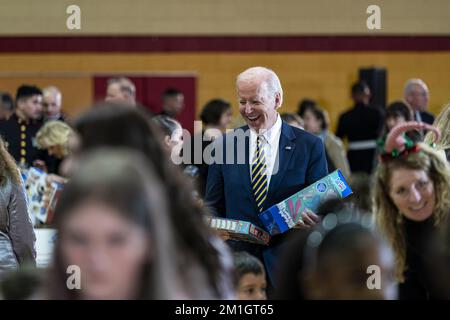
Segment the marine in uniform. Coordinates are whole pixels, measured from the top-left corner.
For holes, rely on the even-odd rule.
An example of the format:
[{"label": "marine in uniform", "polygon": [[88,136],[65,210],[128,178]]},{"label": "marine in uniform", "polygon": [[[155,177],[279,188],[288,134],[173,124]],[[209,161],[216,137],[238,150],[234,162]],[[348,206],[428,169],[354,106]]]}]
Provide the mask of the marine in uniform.
[{"label": "marine in uniform", "polygon": [[346,138],[348,142],[348,151],[347,155],[351,172],[365,172],[369,174],[373,171],[375,161],[377,144],[376,141],[380,136],[383,125],[383,113],[377,109],[369,106],[370,94],[370,90],[366,83],[361,81],[353,85],[352,90],[352,97],[355,103],[352,109],[342,114],[339,119],[336,135],[343,140]]},{"label": "marine in uniform", "polygon": [[16,109],[14,114],[7,120],[0,121],[0,134],[3,138],[11,155],[15,158],[20,167],[25,168],[30,167],[36,159],[45,161],[48,152],[38,149],[35,140],[36,134],[42,124],[40,120],[42,113],[42,93],[40,89],[34,86],[24,85],[19,87],[16,96]]}]

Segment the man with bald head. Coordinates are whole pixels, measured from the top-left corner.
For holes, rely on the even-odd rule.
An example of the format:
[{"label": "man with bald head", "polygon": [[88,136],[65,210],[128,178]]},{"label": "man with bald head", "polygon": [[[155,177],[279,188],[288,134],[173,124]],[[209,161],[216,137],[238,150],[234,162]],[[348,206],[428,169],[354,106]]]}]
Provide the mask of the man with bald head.
[{"label": "man with bald head", "polygon": [[57,120],[64,121],[64,118],[61,112],[62,106],[62,96],[61,92],[56,86],[50,86],[43,89],[43,99],[44,119],[45,121],[52,120]]},{"label": "man with bald head", "polygon": [[433,124],[434,120],[434,116],[430,113],[426,111],[428,106],[429,98],[429,91],[427,86],[423,80],[419,79],[409,79],[405,85],[404,92],[404,99],[411,108],[413,112],[415,121],[424,122],[429,124]]},{"label": "man with bald head", "polygon": [[[252,67],[239,74],[236,82],[239,110],[247,125],[228,133],[214,142],[215,158],[208,171],[205,203],[215,215],[227,218],[247,221],[264,228],[258,217],[260,213],[327,175],[327,164],[323,144],[321,139],[300,129],[290,126],[281,120],[278,110],[283,103],[283,92],[279,78],[272,70],[262,67]],[[264,263],[269,279],[273,283],[279,249],[287,235],[283,234],[272,237],[269,247],[240,241],[228,240],[229,245],[236,251],[246,251],[261,259]],[[318,219],[314,214],[304,213],[300,227],[308,227],[317,223]],[[296,232],[292,230],[286,233]]]}]

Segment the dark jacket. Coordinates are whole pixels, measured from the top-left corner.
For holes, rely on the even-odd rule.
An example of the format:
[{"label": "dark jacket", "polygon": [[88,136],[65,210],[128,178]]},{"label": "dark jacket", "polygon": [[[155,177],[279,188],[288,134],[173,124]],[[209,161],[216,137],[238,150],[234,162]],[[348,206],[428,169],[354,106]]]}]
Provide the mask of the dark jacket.
[{"label": "dark jacket", "polygon": [[[237,144],[230,133],[214,142],[217,150],[221,150],[224,156],[223,160],[227,159],[227,151],[234,150],[233,159],[235,163],[215,163],[209,166],[208,172],[205,203],[216,215],[232,219],[248,221],[262,228],[262,223],[258,217],[259,211],[253,193],[250,180],[249,157],[249,141],[248,134],[243,145]],[[264,203],[264,211],[327,175],[328,171],[324,148],[321,139],[300,129],[292,127],[283,121],[281,131],[278,153],[279,164],[277,173],[271,177],[267,197]],[[230,246],[235,250],[247,251],[263,260],[269,276],[273,280],[274,273],[278,260],[279,251],[287,234],[273,236],[268,247],[237,241],[230,241]],[[248,125],[235,130],[249,131]]]}]

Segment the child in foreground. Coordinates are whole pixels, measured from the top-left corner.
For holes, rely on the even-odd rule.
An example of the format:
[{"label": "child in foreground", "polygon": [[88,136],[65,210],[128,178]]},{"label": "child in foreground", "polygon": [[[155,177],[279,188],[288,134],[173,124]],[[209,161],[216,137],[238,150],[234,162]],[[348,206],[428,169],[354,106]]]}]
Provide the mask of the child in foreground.
[{"label": "child in foreground", "polygon": [[235,276],[237,295],[237,299],[242,300],[267,300],[266,291],[267,284],[266,281],[266,275],[262,263],[255,257],[246,252],[237,252],[234,254]]}]

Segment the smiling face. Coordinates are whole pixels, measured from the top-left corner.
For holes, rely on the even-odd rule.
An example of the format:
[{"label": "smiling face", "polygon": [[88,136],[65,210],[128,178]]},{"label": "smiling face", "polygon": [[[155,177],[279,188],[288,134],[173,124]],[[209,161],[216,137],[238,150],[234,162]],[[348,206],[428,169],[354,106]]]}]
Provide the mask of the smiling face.
[{"label": "smiling face", "polygon": [[429,218],[433,213],[435,205],[435,198],[433,182],[424,170],[415,170],[403,168],[398,168],[393,171],[391,176],[389,188],[389,194],[397,209],[407,218],[414,221],[423,221]]},{"label": "smiling face", "polygon": [[280,93],[271,94],[267,88],[267,84],[262,81],[252,80],[243,80],[237,82],[237,89],[239,101],[239,109],[242,116],[250,128],[257,131],[271,128],[276,122],[278,113],[276,110],[281,104],[281,98]]}]

